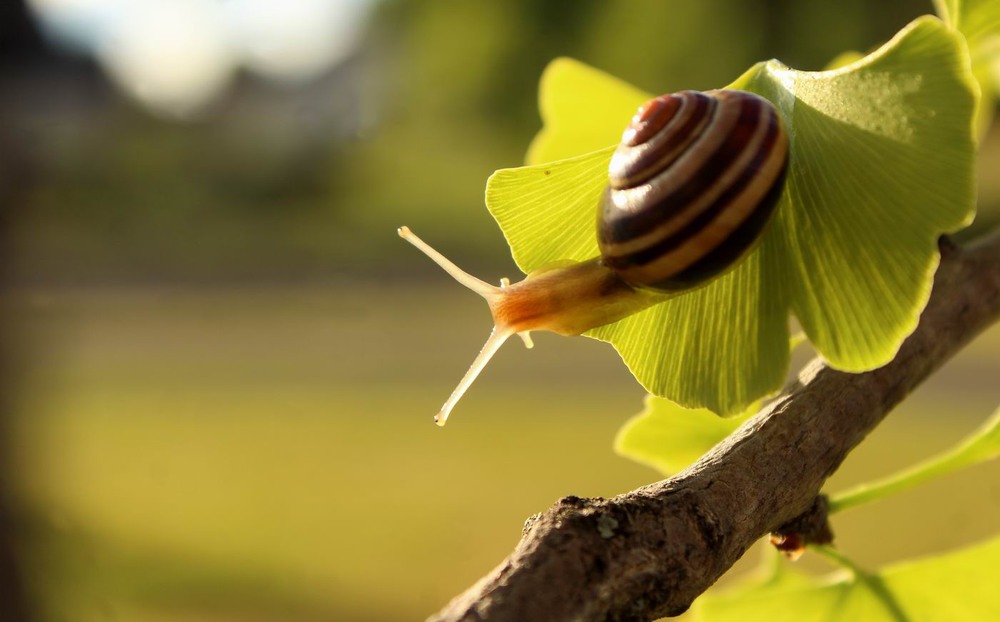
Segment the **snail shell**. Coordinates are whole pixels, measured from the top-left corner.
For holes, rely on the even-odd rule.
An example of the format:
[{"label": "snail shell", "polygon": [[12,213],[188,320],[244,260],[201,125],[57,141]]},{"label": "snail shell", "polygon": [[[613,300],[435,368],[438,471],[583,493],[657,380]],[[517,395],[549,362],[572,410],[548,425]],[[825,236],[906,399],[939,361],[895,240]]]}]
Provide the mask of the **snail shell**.
[{"label": "snail shell", "polygon": [[604,263],[632,286],[671,292],[688,289],[705,283],[736,263],[755,243],[770,218],[782,190],[788,159],[788,138],[779,115],[770,102],[746,91],[719,90],[707,92],[685,91],[654,98],[641,107],[626,130],[609,166],[609,184],[598,215],[598,241]]}]

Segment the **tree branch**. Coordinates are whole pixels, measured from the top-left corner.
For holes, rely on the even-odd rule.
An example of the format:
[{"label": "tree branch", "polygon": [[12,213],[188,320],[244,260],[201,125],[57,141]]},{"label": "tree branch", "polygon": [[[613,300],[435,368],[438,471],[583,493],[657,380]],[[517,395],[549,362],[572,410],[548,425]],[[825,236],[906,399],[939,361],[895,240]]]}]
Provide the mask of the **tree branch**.
[{"label": "tree branch", "polygon": [[906,340],[893,362],[879,369],[857,375],[836,371],[815,360],[807,366],[794,385],[691,467],[677,476],[607,500],[566,497],[528,523],[516,549],[495,569],[430,619],[437,621],[644,620],[680,614],[760,538],[809,509],[826,479],[836,470],[849,452],[910,392],[968,342],[1000,317],[1000,235],[964,250],[942,242],[942,262],[936,274],[934,291],[915,332]]}]

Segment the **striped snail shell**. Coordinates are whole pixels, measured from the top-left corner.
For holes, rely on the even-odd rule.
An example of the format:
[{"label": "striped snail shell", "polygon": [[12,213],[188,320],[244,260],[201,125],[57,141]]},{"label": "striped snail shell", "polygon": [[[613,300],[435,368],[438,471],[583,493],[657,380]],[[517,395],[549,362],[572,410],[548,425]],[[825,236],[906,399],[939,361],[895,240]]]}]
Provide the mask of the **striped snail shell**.
[{"label": "striped snail shell", "polygon": [[730,267],[753,246],[770,218],[782,190],[788,159],[788,139],[779,115],[771,103],[755,94],[730,89],[705,92],[688,91],[660,96],[644,104],[634,116],[610,162],[609,183],[598,217],[598,242],[604,262],[625,281],[633,286],[676,292],[701,285]]},{"label": "striped snail shell", "polygon": [[570,336],[619,320],[665,300],[661,292],[672,293],[700,286],[734,265],[760,237],[782,191],[788,156],[788,138],[777,112],[767,100],[743,91],[720,90],[705,92],[686,91],[658,97],[642,105],[627,128],[609,166],[609,182],[597,211],[599,256],[587,261],[538,269],[513,285],[505,278],[498,288],[466,273],[404,227],[398,232],[461,283],[487,299],[495,327],[472,365],[434,420],[443,426],[454,406],[505,340],[516,333],[531,348],[530,330],[544,330]]}]

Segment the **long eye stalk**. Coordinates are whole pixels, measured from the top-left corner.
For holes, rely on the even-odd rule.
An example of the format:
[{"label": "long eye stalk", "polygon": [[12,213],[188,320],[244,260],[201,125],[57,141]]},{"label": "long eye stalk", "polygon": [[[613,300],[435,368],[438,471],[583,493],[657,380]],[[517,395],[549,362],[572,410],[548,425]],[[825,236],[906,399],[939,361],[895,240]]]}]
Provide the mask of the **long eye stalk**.
[{"label": "long eye stalk", "polygon": [[481,350],[462,379],[442,407],[438,414],[434,415],[434,422],[439,426],[444,426],[453,408],[485,367],[488,362],[512,333],[509,329],[505,331],[499,330],[495,327]]},{"label": "long eye stalk", "polygon": [[[503,279],[501,287],[495,287],[467,273],[430,246],[417,236],[404,225],[398,229],[398,234],[430,258],[460,283],[485,298],[491,309],[503,299],[509,280]],[[437,426],[444,426],[453,408],[468,389],[503,343],[516,331],[507,324],[499,322],[494,314],[495,325],[490,336],[466,373],[434,419]],[[529,334],[525,331],[520,333],[527,347],[532,346]]]},{"label": "long eye stalk", "polygon": [[489,284],[467,273],[421,239],[406,226],[401,226],[398,230],[399,236],[410,243],[430,258],[461,284],[484,297],[488,301],[503,294],[500,288]]}]

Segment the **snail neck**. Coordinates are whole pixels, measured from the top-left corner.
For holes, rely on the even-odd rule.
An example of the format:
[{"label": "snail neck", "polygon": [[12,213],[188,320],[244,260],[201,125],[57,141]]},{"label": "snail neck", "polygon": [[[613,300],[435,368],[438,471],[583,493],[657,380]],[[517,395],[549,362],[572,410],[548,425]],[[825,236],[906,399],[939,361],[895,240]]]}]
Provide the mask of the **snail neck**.
[{"label": "snail neck", "polygon": [[528,332],[535,330],[545,330],[564,335],[576,335],[596,327],[611,323],[664,300],[664,295],[636,289],[624,282],[598,258],[583,262],[564,262],[534,271],[516,285],[503,278],[499,288],[468,274],[424,242],[406,227],[399,227],[398,234],[424,253],[459,282],[483,297],[488,303],[495,325],[485,344],[460,382],[433,420],[443,427],[454,407],[500,347],[511,336],[518,333],[530,349],[532,343]]},{"label": "snail neck", "polygon": [[614,322],[664,300],[663,295],[635,288],[623,281],[597,257],[588,261],[546,267],[532,272],[524,280],[504,288],[501,295],[487,299],[497,327],[509,327],[513,333],[535,330],[546,330],[562,335],[578,335],[590,329]]}]

